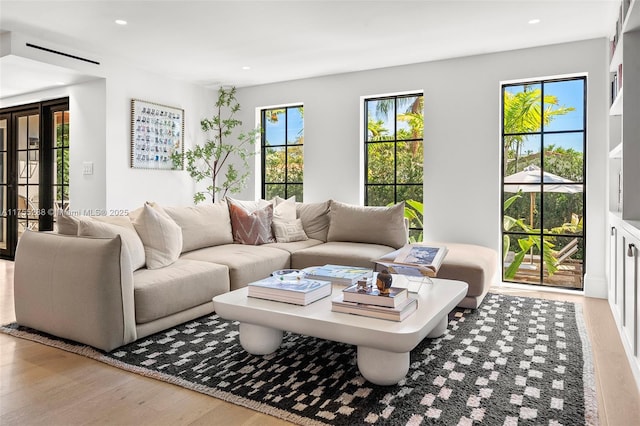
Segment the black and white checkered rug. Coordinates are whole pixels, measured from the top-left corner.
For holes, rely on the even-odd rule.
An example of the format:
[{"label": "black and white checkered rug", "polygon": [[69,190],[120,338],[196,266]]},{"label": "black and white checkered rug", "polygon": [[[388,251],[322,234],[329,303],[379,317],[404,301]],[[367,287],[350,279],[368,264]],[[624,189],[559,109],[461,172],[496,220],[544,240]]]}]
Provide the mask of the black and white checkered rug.
[{"label": "black and white checkered rug", "polygon": [[580,306],[570,303],[494,294],[489,294],[478,310],[457,310],[451,313],[448,331],[438,339],[426,339],[412,351],[410,369],[406,378],[396,386],[384,387],[370,384],[359,374],[355,360],[356,352],[353,346],[287,333],[279,350],[269,356],[252,356],[243,350],[238,341],[238,326],[213,315],[205,317],[130,344],[108,353],[39,334],[14,324],[3,327],[2,331],[82,354],[123,369],[166,381],[299,424],[466,425],[482,423],[492,425],[565,425],[598,424],[591,353]]}]

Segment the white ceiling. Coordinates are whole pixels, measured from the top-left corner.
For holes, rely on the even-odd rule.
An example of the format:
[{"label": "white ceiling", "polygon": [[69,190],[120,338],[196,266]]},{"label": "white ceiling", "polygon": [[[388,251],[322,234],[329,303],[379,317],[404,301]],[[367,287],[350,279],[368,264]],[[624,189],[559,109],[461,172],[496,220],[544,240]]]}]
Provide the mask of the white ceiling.
[{"label": "white ceiling", "polygon": [[[210,1],[107,1],[103,0],[61,1],[0,0],[0,30],[25,34],[101,58],[118,58],[138,67],[205,86],[232,85],[240,87],[294,79],[376,68],[610,36],[620,0],[467,0],[364,1],[360,0]],[[40,81],[26,82],[27,76],[14,67],[7,68],[1,63],[0,97],[8,97],[9,82],[23,92]],[[116,18],[128,21],[126,26],[115,25]],[[528,24],[530,19],[540,19],[540,24]]]}]

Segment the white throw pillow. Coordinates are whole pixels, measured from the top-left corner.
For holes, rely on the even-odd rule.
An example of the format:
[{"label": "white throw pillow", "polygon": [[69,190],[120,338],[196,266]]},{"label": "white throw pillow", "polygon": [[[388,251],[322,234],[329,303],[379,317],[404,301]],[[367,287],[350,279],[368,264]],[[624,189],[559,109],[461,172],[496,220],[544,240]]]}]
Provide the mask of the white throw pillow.
[{"label": "white throw pillow", "polygon": [[285,200],[280,197],[275,197],[274,200],[275,201],[274,206],[273,220],[276,220],[288,222],[295,222],[296,218],[296,204],[295,195]]},{"label": "white throw pillow", "polygon": [[77,216],[62,213],[56,216],[56,226],[58,234],[69,235],[78,235],[78,227],[79,217]]},{"label": "white throw pillow", "polygon": [[87,217],[83,217],[78,220],[78,236],[84,236],[100,238],[111,238],[120,235],[124,250],[127,252],[130,258],[132,267],[134,271],[145,266],[145,249],[141,240],[135,230],[121,226],[116,225],[95,220]]},{"label": "white throw pillow", "polygon": [[147,203],[141,212],[133,221],[134,226],[144,246],[146,263],[148,269],[158,269],[171,264],[177,260],[181,252],[182,246],[182,229],[157,205],[154,207]]}]

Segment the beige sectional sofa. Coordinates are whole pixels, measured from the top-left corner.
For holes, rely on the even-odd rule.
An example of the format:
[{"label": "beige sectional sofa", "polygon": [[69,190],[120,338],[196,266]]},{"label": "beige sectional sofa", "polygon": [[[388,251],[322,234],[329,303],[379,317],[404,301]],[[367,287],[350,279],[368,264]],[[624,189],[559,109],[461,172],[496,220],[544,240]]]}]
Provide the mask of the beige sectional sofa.
[{"label": "beige sectional sofa", "polygon": [[[296,203],[292,200],[246,202],[230,199],[211,204],[192,207],[163,207],[150,203],[124,217],[91,217],[59,216],[57,232],[27,232],[21,237],[16,251],[14,288],[16,319],[19,324],[108,351],[159,331],[213,312],[213,297],[267,276],[275,270],[333,263],[358,266],[374,267],[372,261],[401,247],[407,239],[402,203],[391,207],[360,207],[333,201],[317,203]],[[473,303],[479,303],[489,287],[494,264],[488,271],[483,270],[480,284],[474,287]],[[453,267],[464,277],[465,267]],[[488,249],[469,245],[482,253]]]}]

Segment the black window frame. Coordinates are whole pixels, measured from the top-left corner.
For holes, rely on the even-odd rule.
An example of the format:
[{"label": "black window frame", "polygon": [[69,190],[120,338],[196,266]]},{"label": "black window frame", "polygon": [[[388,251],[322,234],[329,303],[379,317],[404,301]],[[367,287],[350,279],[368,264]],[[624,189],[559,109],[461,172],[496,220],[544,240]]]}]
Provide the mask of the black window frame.
[{"label": "black window frame", "polygon": [[[368,131],[369,111],[369,103],[377,101],[394,100],[394,110],[397,116],[398,108],[398,100],[402,98],[410,98],[421,97],[424,103],[424,93],[421,91],[367,97],[363,99],[364,141],[364,206],[370,206],[369,193],[369,189],[373,187],[393,187],[393,204],[406,200],[399,198],[399,187],[420,187],[420,191],[421,196],[419,202],[424,203],[424,171],[422,174],[422,181],[419,183],[398,183],[397,177],[398,159],[397,155],[398,149],[398,144],[410,142],[421,142],[424,153],[424,130],[422,134],[422,138],[398,139],[398,127],[397,118],[393,122],[393,138],[382,140],[370,140]],[[369,182],[369,144],[393,143],[394,158],[393,163],[393,170],[389,172],[393,174],[393,182],[389,183],[373,183]],[[410,234],[414,235],[423,233],[423,228],[414,226],[410,223]],[[424,120],[424,106],[422,112]],[[423,158],[423,168],[424,166],[424,156]]]},{"label": "black window frame", "polygon": [[[501,144],[501,175],[500,184],[501,198],[500,221],[501,239],[500,244],[502,253],[504,250],[504,236],[524,236],[533,235],[540,236],[544,241],[544,237],[561,238],[576,238],[581,241],[582,253],[582,269],[581,288],[545,284],[545,267],[539,266],[539,282],[535,283],[511,280],[505,278],[506,264],[502,261],[501,278],[504,282],[582,291],[584,290],[584,279],[587,269],[587,194],[587,141],[588,129],[587,124],[588,108],[588,79],[586,74],[565,77],[534,79],[506,83],[502,83],[500,89],[501,97],[500,102],[501,108],[500,112]],[[535,234],[515,231],[505,231],[503,224],[505,215],[505,211],[502,204],[505,199],[505,158],[506,154],[505,143],[505,138],[512,136],[527,135],[539,135],[540,141],[540,164],[541,173],[545,173],[545,135],[552,135],[574,133],[582,132],[582,147],[583,151],[582,168],[582,181],[573,183],[582,186],[582,235],[567,233],[555,233],[543,232],[544,216],[544,181],[540,182],[541,190],[537,209],[539,212],[540,232]],[[544,108],[545,84],[575,80],[583,80],[583,105],[582,130],[553,130],[545,131],[544,117],[541,113],[541,126],[539,131],[535,132],[513,133],[505,133],[504,112],[505,105],[504,100],[506,88],[510,87],[530,85],[539,85],[541,90],[540,101]]]},{"label": "black window frame", "polygon": [[[289,128],[288,124],[289,116],[289,110],[301,108],[304,112],[304,104],[287,105],[270,107],[260,110],[261,142],[261,195],[262,199],[271,198],[274,194],[267,195],[267,185],[283,185],[284,191],[276,195],[286,199],[292,195],[296,195],[296,201],[303,202],[304,181],[289,181],[289,172],[288,161],[290,148],[299,147],[304,155],[304,118],[302,130],[303,135],[302,139],[302,143],[289,143]],[[266,115],[269,111],[284,110],[284,127],[285,131],[284,138],[284,143],[280,144],[267,143],[267,133],[265,130],[265,123],[268,121]],[[267,148],[280,148],[284,149],[284,181],[280,182],[275,182],[267,181]],[[298,186],[300,190],[295,192],[289,189],[294,185]],[[303,158],[303,166],[304,164],[304,157]]]}]

